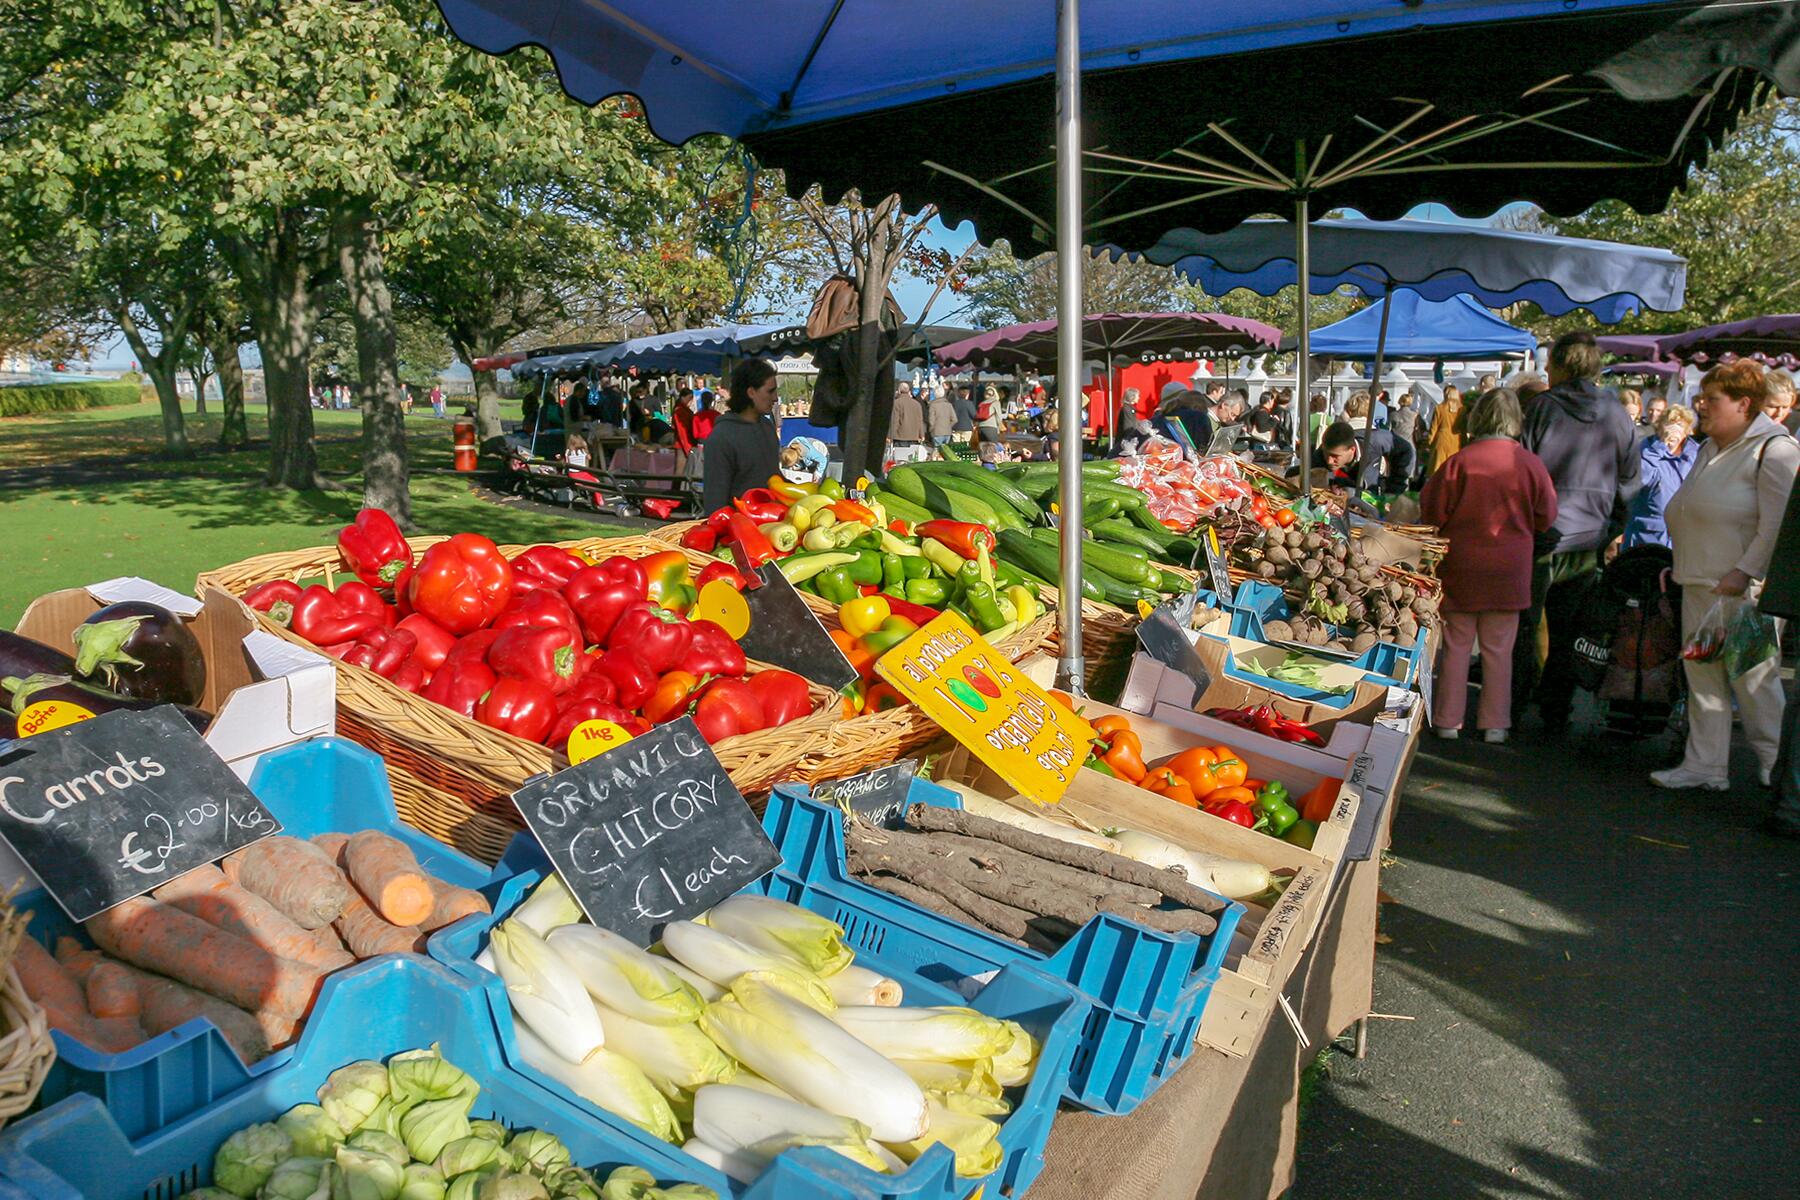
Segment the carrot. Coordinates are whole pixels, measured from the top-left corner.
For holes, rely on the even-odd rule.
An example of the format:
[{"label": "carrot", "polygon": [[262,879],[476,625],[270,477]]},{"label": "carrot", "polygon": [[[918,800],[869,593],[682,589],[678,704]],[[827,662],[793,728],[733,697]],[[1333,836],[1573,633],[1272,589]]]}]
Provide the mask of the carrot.
[{"label": "carrot", "polygon": [[303,929],[315,929],[333,921],[342,910],[351,889],[328,855],[303,839],[277,835],[255,843],[227,858],[226,863],[236,860],[234,868],[221,867],[228,873],[236,871],[235,882],[265,899]]},{"label": "carrot", "polygon": [[432,915],[436,900],[427,876],[420,868],[411,850],[402,842],[377,830],[365,830],[351,836],[343,851],[343,861],[352,882],[374,909],[388,922],[397,926],[416,926]]},{"label": "carrot", "polygon": [[53,1027],[80,1038],[92,1019],[81,984],[69,969],[32,937],[22,936],[13,963],[27,995],[45,1011],[47,1021]]},{"label": "carrot", "polygon": [[129,1018],[134,1022],[141,1016],[142,1004],[135,979],[123,965],[108,961],[95,966],[85,980],[86,996],[90,1010],[96,1018]]},{"label": "carrot", "polygon": [[197,868],[152,893],[155,898],[255,944],[274,955],[330,971],[352,964],[353,958],[340,948],[323,947],[314,930],[304,930],[263,898],[227,879],[222,871],[210,865]]},{"label": "carrot", "polygon": [[175,978],[248,1010],[266,1009],[291,1017],[304,1017],[316,995],[322,974],[317,967],[280,958],[248,941],[158,900],[141,897],[126,901],[89,920],[85,928],[100,948],[130,963]]},{"label": "carrot", "polygon": [[311,840],[312,844],[323,851],[341,868],[343,867],[343,851],[349,840],[349,834],[334,832],[328,832],[313,836]]},{"label": "carrot", "polygon": [[[47,1021],[51,1026],[91,1048],[106,1053],[115,1053],[132,1048],[147,1039],[135,1015],[94,1016],[89,1013],[84,999],[79,1013],[69,1009],[66,994],[55,1011],[46,1006]],[[73,938],[63,937],[58,942],[56,958],[48,960],[51,965],[65,974],[79,996],[99,966],[114,965],[97,951],[84,949]],[[21,947],[21,955],[32,957],[32,971],[43,971],[48,952],[32,942],[37,952]]]},{"label": "carrot", "polygon": [[116,1053],[130,1049],[149,1039],[136,1017],[93,1017],[88,1024],[88,1034],[82,1039],[96,1049],[109,1053]]},{"label": "carrot", "polygon": [[435,903],[432,912],[421,924],[421,928],[427,932],[434,931],[472,914],[492,912],[491,906],[481,894],[472,890],[448,884],[428,876],[435,898]]},{"label": "carrot", "polygon": [[336,923],[337,930],[352,954],[361,959],[387,953],[415,953],[424,951],[425,934],[416,926],[396,926],[385,920],[358,894],[354,894]]},{"label": "carrot", "polygon": [[209,1020],[246,1064],[251,1064],[267,1056],[273,1046],[257,1017],[232,1004],[157,974],[126,967],[135,979],[143,1006],[141,1022],[146,1033],[153,1038],[199,1017]]}]

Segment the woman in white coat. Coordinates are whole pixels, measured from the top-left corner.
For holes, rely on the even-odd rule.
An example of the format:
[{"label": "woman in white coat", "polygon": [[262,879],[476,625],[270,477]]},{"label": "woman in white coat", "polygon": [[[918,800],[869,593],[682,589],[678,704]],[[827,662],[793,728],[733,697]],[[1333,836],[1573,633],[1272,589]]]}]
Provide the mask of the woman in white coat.
[{"label": "woman in white coat", "polygon": [[[1755,361],[1743,360],[1711,369],[1703,378],[1695,406],[1706,441],[1688,476],[1666,507],[1665,518],[1673,549],[1675,582],[1682,586],[1682,636],[1691,635],[1720,596],[1754,599],[1767,572],[1789,495],[1800,470],[1800,446],[1787,431],[1762,413],[1766,373]],[[1727,790],[1733,694],[1764,784],[1768,784],[1777,754],[1784,700],[1777,655],[1731,681],[1722,662],[1683,662],[1689,689],[1689,731],[1682,763],[1650,776],[1658,787]]]}]

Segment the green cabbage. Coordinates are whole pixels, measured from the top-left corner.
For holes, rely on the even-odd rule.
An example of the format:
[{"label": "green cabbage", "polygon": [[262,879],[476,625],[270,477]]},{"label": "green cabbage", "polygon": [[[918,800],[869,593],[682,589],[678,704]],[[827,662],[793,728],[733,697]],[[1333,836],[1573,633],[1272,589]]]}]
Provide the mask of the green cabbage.
[{"label": "green cabbage", "polygon": [[346,1140],[346,1132],[317,1104],[302,1104],[295,1106],[277,1118],[276,1124],[293,1140],[296,1155],[328,1159],[334,1155],[336,1147]]},{"label": "green cabbage", "polygon": [[355,1149],[346,1146],[339,1148],[336,1154],[336,1171],[333,1179],[331,1200],[397,1200],[404,1181],[404,1169],[400,1164],[380,1153]]},{"label": "green cabbage", "polygon": [[326,1115],[343,1131],[354,1131],[361,1127],[389,1095],[389,1076],[386,1067],[376,1061],[363,1060],[333,1071],[318,1092],[318,1100]]},{"label": "green cabbage", "polygon": [[201,1187],[182,1194],[177,1200],[236,1200],[234,1194],[219,1188],[211,1187]]},{"label": "green cabbage", "polygon": [[400,1134],[412,1158],[424,1162],[433,1162],[451,1142],[471,1135],[471,1127],[467,1114],[475,1096],[471,1094],[424,1101],[416,1105],[400,1119]]},{"label": "green cabbage", "polygon": [[539,1130],[533,1130],[516,1134],[505,1149],[513,1156],[516,1169],[544,1176],[553,1170],[570,1165],[572,1156],[566,1146],[552,1134]]},{"label": "green cabbage", "polygon": [[589,1171],[571,1165],[549,1169],[543,1176],[546,1188],[556,1200],[603,1200],[601,1191]]},{"label": "green cabbage", "polygon": [[301,1155],[289,1158],[278,1164],[258,1193],[258,1200],[311,1200],[320,1185],[329,1162],[321,1157]]},{"label": "green cabbage", "polygon": [[435,1166],[425,1163],[412,1163],[405,1167],[402,1187],[398,1200],[444,1200],[446,1185],[443,1173]]},{"label": "green cabbage", "polygon": [[213,1169],[215,1186],[238,1197],[251,1198],[269,1177],[279,1163],[294,1155],[294,1141],[274,1123],[258,1123],[238,1131],[229,1137],[215,1154]]}]

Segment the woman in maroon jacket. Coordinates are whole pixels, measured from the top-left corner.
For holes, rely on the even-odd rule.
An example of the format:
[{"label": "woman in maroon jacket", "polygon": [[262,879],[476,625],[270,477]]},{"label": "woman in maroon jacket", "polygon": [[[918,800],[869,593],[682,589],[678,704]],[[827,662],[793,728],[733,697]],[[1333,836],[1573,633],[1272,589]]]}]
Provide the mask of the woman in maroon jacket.
[{"label": "woman in maroon jacket", "polygon": [[1548,530],[1557,518],[1556,492],[1541,460],[1518,443],[1523,414],[1515,392],[1495,388],[1482,395],[1465,414],[1463,448],[1442,464],[1427,482],[1420,496],[1423,520],[1438,526],[1451,545],[1438,571],[1444,585],[1444,641],[1432,721],[1439,737],[1457,738],[1465,716],[1471,648],[1480,643],[1484,677],[1477,720],[1487,742],[1505,742],[1511,723],[1511,668],[1520,612],[1530,607],[1535,534]]}]

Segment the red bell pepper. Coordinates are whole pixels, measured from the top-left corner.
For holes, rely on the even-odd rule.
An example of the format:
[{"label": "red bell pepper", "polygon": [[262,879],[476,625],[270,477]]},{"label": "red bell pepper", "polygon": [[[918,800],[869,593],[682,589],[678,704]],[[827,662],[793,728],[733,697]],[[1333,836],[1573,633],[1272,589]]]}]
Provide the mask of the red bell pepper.
[{"label": "red bell pepper", "polygon": [[578,639],[583,639],[583,626],[568,601],[556,590],[545,586],[514,597],[507,609],[494,619],[491,628],[498,629],[550,626],[564,629]]},{"label": "red bell pepper", "polygon": [[766,488],[756,488],[748,491],[733,501],[734,509],[758,525],[781,520],[785,517],[790,504]]},{"label": "red bell pepper", "polygon": [[748,733],[764,728],[765,720],[761,698],[746,681],[739,679],[718,679],[709,684],[701,696],[696,712],[719,706],[732,710],[739,733]]},{"label": "red bell pepper", "polygon": [[782,557],[758,526],[751,518],[740,513],[731,515],[728,521],[726,540],[742,549],[743,555],[741,563],[746,569],[755,570],[764,564]]},{"label": "red bell pepper", "polygon": [[675,613],[685,613],[694,603],[698,593],[692,582],[689,560],[681,550],[671,550],[650,555],[638,560],[647,581],[646,597],[654,604]]},{"label": "red bell pepper", "polygon": [[690,672],[679,670],[672,670],[661,675],[651,695],[642,705],[642,716],[654,725],[666,723],[684,714],[693,703],[693,699],[701,684],[701,678]]},{"label": "red bell pepper", "polygon": [[705,588],[706,585],[716,580],[722,580],[731,585],[736,591],[742,592],[747,588],[748,582],[744,577],[732,564],[721,561],[717,561],[707,565],[695,579],[694,584],[697,591]]},{"label": "red bell pepper", "polygon": [[886,597],[891,615],[909,620],[917,626],[922,627],[941,615],[941,610],[890,596]]},{"label": "red bell pepper", "polygon": [[395,625],[397,615],[393,606],[386,601],[369,585],[359,580],[348,580],[339,584],[334,594],[350,608],[368,612],[378,618],[383,628],[391,628]]},{"label": "red bell pepper", "polygon": [[875,713],[900,707],[911,702],[891,684],[883,681],[869,687],[860,710],[863,713]]},{"label": "red bell pepper", "polygon": [[342,661],[365,667],[381,677],[391,679],[412,656],[418,645],[416,636],[409,631],[396,629],[390,630],[377,628],[360,638],[353,649],[342,657]]},{"label": "red bell pepper", "polygon": [[583,699],[564,707],[557,716],[544,743],[555,749],[564,752],[573,730],[582,723],[592,720],[609,721],[620,726],[635,735],[644,729],[632,729],[633,725],[643,726],[643,722],[612,702],[600,699]]},{"label": "red bell pepper", "polygon": [[585,561],[559,547],[548,545],[538,545],[525,550],[511,560],[515,592],[524,593],[546,588],[560,591],[575,575],[587,566]]},{"label": "red bell pepper", "polygon": [[642,706],[654,690],[660,674],[646,664],[635,648],[622,646],[605,651],[594,670],[612,680],[616,688],[618,705],[628,710],[635,710]]},{"label": "red bell pepper", "polygon": [[744,732],[739,725],[736,714],[729,705],[720,703],[708,703],[704,698],[696,707],[694,718],[697,729],[709,745],[716,745],[723,740]]},{"label": "red bell pepper", "polygon": [[407,578],[405,594],[414,611],[423,613],[452,633],[465,634],[485,627],[506,608],[512,593],[512,569],[491,540],[477,534],[461,533],[426,550],[417,566]]},{"label": "red bell pepper", "polygon": [[440,668],[457,642],[456,637],[424,615],[416,613],[400,619],[395,629],[410,631],[418,644],[413,656],[428,675]]},{"label": "red bell pepper", "polygon": [[741,677],[747,669],[746,657],[740,645],[718,624],[709,620],[689,620],[692,636],[688,650],[681,663],[683,669],[699,675]]},{"label": "red bell pepper", "polygon": [[481,723],[532,742],[542,742],[550,731],[556,719],[554,699],[548,687],[534,680],[502,675],[480,701],[475,716]]},{"label": "red bell pepper", "polygon": [[468,718],[474,718],[480,701],[496,683],[499,676],[479,658],[465,657],[448,659],[434,674],[422,693],[424,697]]},{"label": "red bell pepper", "polygon": [[[681,543],[684,547],[702,553],[712,553],[716,548],[719,534],[716,529],[708,525],[696,525],[683,533]],[[722,509],[720,513],[730,511]]]},{"label": "red bell pepper", "polygon": [[914,530],[919,537],[935,539],[966,559],[976,559],[983,548],[992,555],[996,544],[994,532],[985,524],[948,520],[933,520],[918,524]]},{"label": "red bell pepper", "polygon": [[413,553],[403,534],[391,516],[381,509],[365,508],[356,514],[352,524],[341,529],[336,538],[342,564],[364,583],[375,586],[393,585],[400,573],[413,565]]},{"label": "red bell pepper", "polygon": [[457,639],[446,656],[445,663],[447,665],[469,660],[485,661],[487,655],[502,631],[490,629],[484,629]]},{"label": "red bell pepper", "polygon": [[1202,802],[1203,811],[1248,828],[1253,827],[1256,823],[1256,814],[1252,807],[1240,800],[1226,800],[1209,804]]},{"label": "red bell pepper", "polygon": [[685,656],[693,639],[693,631],[690,623],[646,600],[630,606],[619,618],[609,635],[607,644],[610,649],[628,648],[637,654],[647,667],[658,674],[678,668]]},{"label": "red bell pepper", "polygon": [[776,669],[757,672],[749,676],[747,681],[761,703],[765,728],[774,728],[811,714],[813,706],[809,685],[804,678],[792,672]]},{"label": "red bell pepper", "polygon": [[588,664],[578,634],[560,626],[521,627],[503,630],[487,653],[487,664],[502,677],[529,679],[544,686],[554,695],[569,691]]},{"label": "red bell pepper", "polygon": [[264,613],[277,623],[286,627],[291,623],[294,606],[302,594],[302,588],[291,580],[273,580],[255,586],[245,593],[242,601],[252,610]]},{"label": "red bell pepper", "polygon": [[321,585],[314,585],[305,589],[294,603],[290,627],[296,634],[317,646],[330,647],[356,639],[380,626],[379,618],[366,611],[352,608],[330,590]]},{"label": "red bell pepper", "polygon": [[573,687],[557,698],[560,708],[566,708],[575,703],[585,700],[599,700],[609,702],[617,702],[618,688],[612,677],[597,669],[601,657],[591,654],[585,654],[586,667],[580,674]]},{"label": "red bell pepper", "polygon": [[562,595],[576,615],[589,642],[603,645],[620,615],[632,604],[646,600],[648,595],[648,582],[640,561],[622,556],[614,556],[579,571],[562,590]]},{"label": "red bell pepper", "polygon": [[404,691],[415,694],[422,693],[431,676],[415,656],[403,664],[389,681]]}]

